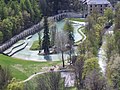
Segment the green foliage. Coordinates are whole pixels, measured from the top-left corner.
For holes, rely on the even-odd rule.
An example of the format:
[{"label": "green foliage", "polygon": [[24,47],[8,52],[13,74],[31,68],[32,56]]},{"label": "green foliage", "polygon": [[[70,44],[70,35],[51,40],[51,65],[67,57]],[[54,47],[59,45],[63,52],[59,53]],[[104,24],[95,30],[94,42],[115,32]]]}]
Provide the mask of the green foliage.
[{"label": "green foliage", "polygon": [[93,55],[97,56],[98,52],[98,50],[100,47],[102,43],[102,37],[104,30],[104,29],[106,22],[106,18],[108,17],[101,16],[98,14],[96,10],[94,10],[91,15],[87,17],[88,24],[86,26],[86,33],[88,40],[89,42],[90,40],[89,46],[91,47],[88,47],[92,49],[88,49],[90,50],[87,52],[91,52]]},{"label": "green foliage", "polygon": [[42,72],[47,70],[49,69],[44,69],[41,67],[49,67],[53,65],[60,65],[61,63],[61,61],[47,62],[40,62],[28,61],[20,59],[16,59],[16,58],[9,57],[2,55],[0,55],[0,64],[3,66],[8,66],[12,72],[11,73],[12,77],[14,77],[18,80],[24,80],[28,78],[28,77],[36,72]]},{"label": "green foliage", "polygon": [[116,43],[115,42],[117,49],[117,50],[120,56],[120,29],[118,30],[116,30],[115,33],[115,41]]},{"label": "green foliage", "polygon": [[49,54],[50,41],[49,32],[48,23],[47,16],[44,16],[44,34],[42,43],[42,47],[44,50],[44,54],[47,54],[45,55]]},{"label": "green foliage", "polygon": [[65,26],[64,24],[64,29],[66,32],[73,33],[74,31],[74,29],[71,23],[69,23],[71,22],[67,20]]},{"label": "green foliage", "polygon": [[36,0],[32,0],[31,4],[32,2],[32,8],[34,12],[34,19],[35,21],[34,22],[36,23],[40,21],[42,15],[38,4],[37,4]]},{"label": "green foliage", "polygon": [[30,48],[30,50],[39,50],[40,48],[40,44],[38,40],[36,42],[35,40]]},{"label": "green foliage", "polygon": [[104,12],[104,16],[107,17],[107,22],[113,22],[113,18],[114,16],[113,12],[111,8],[106,8]]},{"label": "green foliage", "polygon": [[117,48],[117,50],[120,56],[120,4],[119,2],[116,6],[115,17],[116,15],[115,20],[115,27],[114,32],[115,36],[115,40]]},{"label": "green foliage", "polygon": [[25,0],[21,0],[20,3],[20,7],[23,12],[26,8],[25,3],[24,5]]},{"label": "green foliage", "polygon": [[10,1],[9,3],[11,8],[14,12],[13,16],[14,15],[18,15],[20,11],[20,6],[18,2],[16,1],[12,2],[14,1]]},{"label": "green foliage", "polygon": [[109,62],[111,57],[112,57],[116,54],[116,50],[115,39],[113,35],[107,35],[106,38],[106,56],[108,60],[106,61]]},{"label": "green foliage", "polygon": [[84,67],[85,60],[85,56],[84,55],[80,55],[77,59],[77,61],[75,63],[75,72],[76,76],[75,74],[76,78],[75,76],[76,80],[76,85],[78,90],[80,90],[83,86],[83,77],[82,79],[83,75]]},{"label": "green foliage", "polygon": [[99,73],[100,69],[98,62],[98,59],[96,58],[91,58],[87,60],[86,60],[84,64],[83,79],[84,78],[86,78],[84,77],[92,71],[95,70],[97,70]]},{"label": "green foliage", "polygon": [[22,29],[26,29],[32,25],[39,22],[41,19],[41,13],[39,7],[39,6],[36,0],[31,1],[31,0],[6,0],[8,1],[4,0],[0,0],[0,28],[3,34],[3,41],[4,43],[7,39],[8,40],[15,35],[20,33],[20,32],[24,30]]},{"label": "green foliage", "polygon": [[8,68],[6,67],[3,68],[0,64],[0,90],[2,90],[7,86],[8,82],[11,78],[11,76]]},{"label": "green foliage", "polygon": [[49,72],[51,73],[47,73],[37,77],[37,86],[36,90],[65,90],[64,87],[65,89],[64,85],[64,81],[65,80],[61,79],[61,77],[60,73],[54,72]]},{"label": "green foliage", "polygon": [[11,19],[6,18],[8,19],[4,19],[1,26],[2,26],[2,30],[4,38],[4,41],[10,40],[8,39],[12,37],[12,31],[13,23],[9,20]]},{"label": "green foliage", "polygon": [[8,8],[7,7],[3,7],[2,18],[3,19],[8,17]]},{"label": "green foliage", "polygon": [[30,0],[25,0],[24,4],[25,4],[27,12],[30,13],[31,19],[32,20],[34,20],[34,14],[35,14],[32,7],[32,2],[31,4]]},{"label": "green foliage", "polygon": [[86,22],[86,20],[85,19],[77,18],[69,18],[69,20],[82,22]]},{"label": "green foliage", "polygon": [[110,83],[113,85],[114,89],[114,90],[117,89],[119,90],[120,88],[120,59],[119,55],[116,55],[114,59],[111,59],[107,66],[107,78],[108,78]]},{"label": "green foliage", "polygon": [[115,29],[120,29],[120,4],[119,2],[116,6],[115,15]]},{"label": "green foliage", "polygon": [[104,78],[106,77],[104,77],[100,74],[101,73],[96,70],[94,70],[90,72],[86,77],[84,83],[85,83],[84,87],[85,89],[83,90],[114,90],[108,87],[110,86],[107,84],[107,79]]},{"label": "green foliage", "polygon": [[67,20],[65,25],[64,26],[64,31],[67,32],[68,36],[69,43],[71,46],[74,42],[74,37],[73,32],[74,34],[74,29],[70,21],[68,20]]},{"label": "green foliage", "polygon": [[23,87],[23,83],[21,82],[17,82],[16,79],[13,78],[10,83],[9,85],[8,83],[7,90],[24,90]]},{"label": "green foliage", "polygon": [[3,41],[3,34],[0,30],[0,45]]}]

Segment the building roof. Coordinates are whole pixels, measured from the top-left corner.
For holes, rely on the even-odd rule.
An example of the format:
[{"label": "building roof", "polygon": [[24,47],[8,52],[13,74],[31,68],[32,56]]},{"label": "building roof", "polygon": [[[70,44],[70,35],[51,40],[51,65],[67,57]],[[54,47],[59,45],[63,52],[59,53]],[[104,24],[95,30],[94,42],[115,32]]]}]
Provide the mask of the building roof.
[{"label": "building roof", "polygon": [[106,0],[86,0],[87,4],[110,4],[110,2]]}]

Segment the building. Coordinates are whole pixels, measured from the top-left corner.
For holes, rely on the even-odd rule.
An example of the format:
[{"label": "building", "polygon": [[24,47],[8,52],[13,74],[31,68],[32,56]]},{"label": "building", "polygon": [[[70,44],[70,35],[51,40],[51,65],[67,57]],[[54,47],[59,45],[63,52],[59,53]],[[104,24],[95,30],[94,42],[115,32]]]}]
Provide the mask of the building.
[{"label": "building", "polygon": [[105,0],[81,0],[83,4],[83,8],[84,6],[83,11],[83,16],[86,17],[86,16],[91,14],[93,10],[97,10],[99,13],[99,14],[103,15],[105,7],[106,8],[107,7],[111,7],[111,5],[109,1]]},{"label": "building", "polygon": [[120,0],[109,0],[114,10],[116,5],[118,3],[120,3]]}]

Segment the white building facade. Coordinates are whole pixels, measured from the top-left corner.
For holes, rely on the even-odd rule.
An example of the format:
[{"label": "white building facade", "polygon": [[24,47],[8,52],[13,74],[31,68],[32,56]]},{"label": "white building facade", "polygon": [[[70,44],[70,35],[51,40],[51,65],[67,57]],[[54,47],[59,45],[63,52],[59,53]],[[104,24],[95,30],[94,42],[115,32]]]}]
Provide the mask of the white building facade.
[{"label": "white building facade", "polygon": [[103,15],[104,11],[105,8],[110,7],[111,7],[111,5],[109,1],[105,0],[82,0],[83,6],[84,7],[83,12],[83,16],[85,17],[89,15],[94,11],[92,10],[97,10],[99,14]]}]

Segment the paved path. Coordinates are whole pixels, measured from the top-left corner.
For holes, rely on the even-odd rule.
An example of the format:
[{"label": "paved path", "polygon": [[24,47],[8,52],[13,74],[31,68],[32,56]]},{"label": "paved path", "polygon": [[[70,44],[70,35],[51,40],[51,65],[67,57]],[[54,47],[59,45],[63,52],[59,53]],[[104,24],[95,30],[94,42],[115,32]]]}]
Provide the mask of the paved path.
[{"label": "paved path", "polygon": [[83,28],[84,28],[85,24],[85,22],[74,21],[70,21],[78,25],[84,26],[82,27],[79,27],[77,31],[82,37],[82,40],[79,40],[75,42],[78,44],[83,43],[85,41],[86,37],[86,36],[82,31]]},{"label": "paved path", "polygon": [[[106,41],[107,40],[103,39],[101,48],[99,49],[98,56],[99,62],[98,62],[100,66],[101,70],[101,71],[105,76],[106,68],[107,64],[106,63],[107,58],[106,57],[105,46],[106,48]],[[109,28],[105,30],[107,31],[105,31],[104,36],[106,36],[108,34],[113,34],[113,32],[115,25],[113,25]]]},{"label": "paved path", "polygon": [[48,70],[50,71],[40,72],[36,73],[32,75],[25,80],[19,82],[23,83],[27,82],[39,75],[51,72],[63,72],[72,71],[69,69],[65,69],[63,70],[56,70],[52,71]]}]

